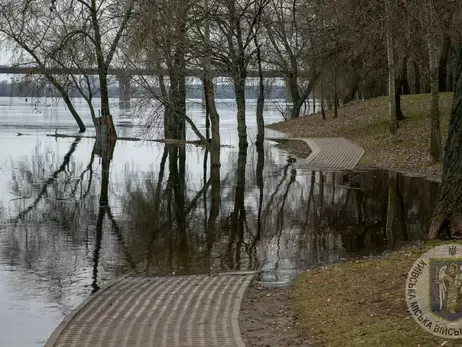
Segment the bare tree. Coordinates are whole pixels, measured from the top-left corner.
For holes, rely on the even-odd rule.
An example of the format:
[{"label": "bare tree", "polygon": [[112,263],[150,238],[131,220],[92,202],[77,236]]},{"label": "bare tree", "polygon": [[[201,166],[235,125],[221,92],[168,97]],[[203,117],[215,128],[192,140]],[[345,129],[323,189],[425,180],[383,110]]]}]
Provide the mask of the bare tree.
[{"label": "bare tree", "polygon": [[[138,1],[136,9],[136,24],[131,32],[133,37],[131,41],[129,51],[125,57],[135,69],[150,68],[157,72],[157,78],[153,79],[148,76],[138,76],[138,82],[148,93],[148,107],[151,107],[151,97],[156,100],[162,105],[163,115],[164,136],[169,139],[186,140],[186,122],[206,147],[210,147],[210,144],[191,119],[186,115],[186,77],[187,69],[198,56],[192,54],[192,47],[193,41],[191,33],[195,24],[193,6],[192,1],[164,0],[158,2],[144,1]],[[152,114],[148,121],[152,123],[158,118],[158,114]],[[164,71],[168,73],[164,77]]]},{"label": "bare tree", "polygon": [[20,1],[2,0],[0,3],[2,9],[0,12],[0,31],[3,35],[4,39],[3,44],[7,45],[12,51],[16,59],[16,64],[21,65],[33,64],[38,66],[48,81],[52,85],[59,91],[71,114],[75,120],[81,132],[86,130],[84,123],[75,109],[70,97],[70,87],[67,79],[62,76],[51,73],[45,69],[52,64],[52,60],[48,56],[48,52],[51,50],[50,37],[54,27],[54,20],[43,20],[49,16],[49,7],[39,3],[30,1]]},{"label": "bare tree", "polygon": [[317,6],[298,0],[272,0],[270,5],[266,7],[264,19],[265,27],[265,33],[269,42],[269,49],[270,55],[267,60],[267,63],[276,67],[276,69],[282,72],[290,94],[291,100],[293,104],[291,110],[291,118],[295,118],[299,117],[302,106],[312,91],[315,84],[320,74],[317,70],[317,64],[315,59],[316,51],[313,32],[314,23],[319,24],[316,15]]},{"label": "bare tree", "polygon": [[[119,2],[111,0],[52,0],[51,4],[45,0],[32,1],[28,0],[14,1],[6,0],[0,2],[2,8],[0,26],[0,30],[6,37],[13,50],[15,50],[18,64],[31,63],[37,66],[52,85],[58,89],[78,124],[81,131],[86,130],[69,97],[69,90],[71,86],[82,92],[80,75],[87,75],[85,71],[96,67],[99,81],[99,90],[101,97],[101,108],[102,118],[94,123],[100,136],[116,136],[115,130],[110,114],[108,88],[108,77],[109,69],[120,42],[129,23],[133,12],[134,0]],[[86,82],[87,90],[90,84],[87,76]],[[94,111],[91,107],[92,114],[96,120]],[[52,72],[54,68],[56,73]]]},{"label": "bare tree", "polygon": [[246,0],[237,2],[232,0],[216,0],[209,3],[209,7],[213,9],[213,19],[210,25],[214,33],[211,43],[213,62],[216,67],[230,76],[233,82],[237,107],[237,124],[239,140],[240,145],[247,147],[247,130],[245,114],[246,104],[245,88],[249,65],[253,60],[257,50],[254,44],[254,38],[259,21],[263,10],[270,0]]}]

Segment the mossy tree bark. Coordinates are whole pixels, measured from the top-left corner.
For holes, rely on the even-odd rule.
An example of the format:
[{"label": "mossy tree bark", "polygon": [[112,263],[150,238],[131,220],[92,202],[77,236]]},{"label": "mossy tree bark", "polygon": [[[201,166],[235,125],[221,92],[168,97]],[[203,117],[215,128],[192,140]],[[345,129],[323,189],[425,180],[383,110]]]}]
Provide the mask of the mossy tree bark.
[{"label": "mossy tree bark", "polygon": [[442,184],[440,196],[433,213],[428,235],[429,239],[450,238],[454,236],[462,231],[462,44],[458,48],[458,56],[456,80],[453,105],[448,130],[448,136],[445,149],[444,158]]}]

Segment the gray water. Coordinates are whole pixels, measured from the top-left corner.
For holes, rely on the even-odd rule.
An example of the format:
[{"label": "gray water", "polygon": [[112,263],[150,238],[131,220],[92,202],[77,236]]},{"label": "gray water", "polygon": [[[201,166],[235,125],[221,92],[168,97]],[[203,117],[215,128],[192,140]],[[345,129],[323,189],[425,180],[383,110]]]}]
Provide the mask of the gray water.
[{"label": "gray water", "polygon": [[[63,103],[48,99],[26,101],[18,98],[0,98],[0,346],[38,346],[43,344],[65,315],[97,289],[127,273],[135,273],[151,275],[201,273],[235,270],[263,270],[259,280],[274,285],[288,284],[302,269],[331,263],[350,256],[370,254],[424,237],[434,198],[438,192],[438,185],[419,178],[399,176],[396,185],[398,199],[394,201],[395,227],[392,235],[384,233],[388,203],[389,173],[370,169],[352,172],[312,172],[287,162],[287,154],[267,140],[262,148],[256,146],[255,100],[248,100],[247,123],[250,143],[246,156],[239,155],[235,120],[236,108],[231,100],[222,100],[217,104],[221,119],[222,148],[219,180],[213,180],[204,148],[189,145],[184,149],[159,143],[117,141],[107,175],[93,139],[53,138],[46,134],[76,132],[75,124]],[[119,111],[115,100],[112,110],[119,136],[159,137],[154,128],[147,134],[142,126],[144,117],[134,117],[125,111]],[[188,113],[204,132],[204,112],[198,100],[188,102]],[[265,123],[281,121],[280,103],[266,103]],[[78,101],[78,108],[89,127],[91,122],[83,102]],[[266,136],[285,136],[268,130]],[[195,139],[194,134],[188,130],[188,139]]]}]

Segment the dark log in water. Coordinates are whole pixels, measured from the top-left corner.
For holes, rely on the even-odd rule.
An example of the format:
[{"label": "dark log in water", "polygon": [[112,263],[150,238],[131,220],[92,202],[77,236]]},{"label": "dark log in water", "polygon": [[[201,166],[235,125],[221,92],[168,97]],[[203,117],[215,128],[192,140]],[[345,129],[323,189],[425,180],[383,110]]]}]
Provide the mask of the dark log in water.
[{"label": "dark log in water", "polygon": [[[184,140],[168,139],[145,139],[134,137],[113,137],[109,136],[108,138],[109,140],[126,141],[135,141],[154,142],[158,142],[167,144],[182,145],[190,144],[191,145],[202,146],[206,147],[210,145],[205,143],[201,140],[192,140],[188,141]],[[72,134],[62,134],[57,133],[53,134],[47,134],[46,137],[65,138],[79,138],[97,139],[97,136],[88,135]],[[220,147],[233,147],[228,145],[223,145]]]}]

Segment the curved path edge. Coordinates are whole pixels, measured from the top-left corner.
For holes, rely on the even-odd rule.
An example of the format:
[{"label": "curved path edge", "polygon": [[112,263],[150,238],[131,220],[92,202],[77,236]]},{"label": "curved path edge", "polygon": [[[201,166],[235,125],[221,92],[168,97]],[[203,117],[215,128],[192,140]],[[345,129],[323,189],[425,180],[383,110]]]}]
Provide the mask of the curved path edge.
[{"label": "curved path edge", "polygon": [[246,279],[242,284],[238,292],[236,300],[233,309],[231,319],[232,327],[233,331],[234,339],[236,343],[237,347],[247,347],[242,337],[239,322],[239,316],[245,294],[253,280],[256,274],[251,274],[247,275]]},{"label": "curved path edge", "polygon": [[59,338],[61,334],[75,317],[88,305],[95,299],[100,295],[128,277],[130,275],[126,275],[112,282],[105,287],[97,291],[91,295],[80,304],[67,315],[65,316],[63,320],[58,326],[52,333],[44,346],[45,347],[54,347]]},{"label": "curved path edge", "polygon": [[[259,272],[255,271],[240,272],[238,271],[204,275],[174,276],[161,277],[125,276],[113,282],[90,296],[67,315],[50,336],[44,347],[74,346],[72,347],[92,346],[97,347],[106,346],[109,340],[116,343],[117,347],[125,346],[126,344],[140,346],[186,346],[245,347],[239,324],[239,317],[245,293]],[[144,293],[162,292],[162,294],[148,296]],[[116,339],[119,335],[125,333],[124,339]],[[214,312],[214,318],[210,321],[210,312]],[[132,331],[133,326],[138,324],[138,328]],[[191,318],[186,320],[185,316]]]}]

